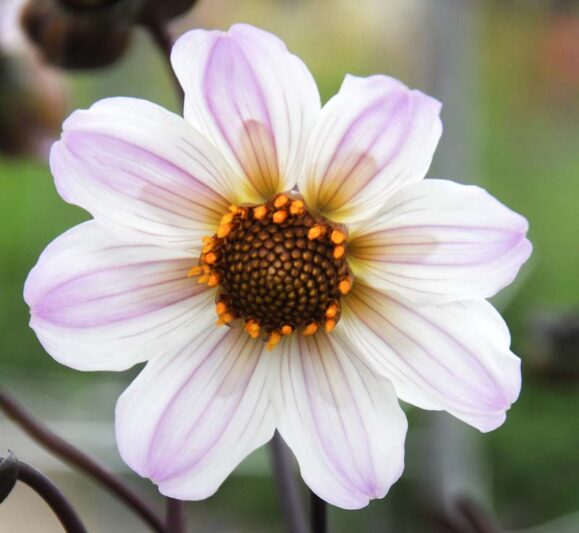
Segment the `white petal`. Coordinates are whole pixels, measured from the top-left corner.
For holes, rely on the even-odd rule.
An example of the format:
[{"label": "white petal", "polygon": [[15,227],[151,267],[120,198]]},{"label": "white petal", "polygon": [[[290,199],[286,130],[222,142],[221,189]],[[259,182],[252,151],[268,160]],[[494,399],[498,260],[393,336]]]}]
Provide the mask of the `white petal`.
[{"label": "white petal", "polygon": [[380,216],[373,221],[364,223],[351,236],[348,251],[349,263],[355,274],[367,284],[388,291],[395,291],[416,302],[442,303],[454,300],[488,298],[510,283],[531,253],[531,245],[525,237],[528,227],[526,219],[503,205],[481,188],[457,184],[450,181],[430,179],[402,189],[387,202]]},{"label": "white petal", "polygon": [[334,220],[345,223],[363,220],[377,212],[389,196],[399,188],[422,179],[426,174],[442,131],[439,115],[442,104],[417,90],[411,91],[397,80],[381,75],[363,78],[347,75],[339,92],[324,106],[311,136],[306,159],[306,171],[300,178],[298,185],[309,206]]},{"label": "white petal", "polygon": [[51,167],[60,194],[67,201],[87,209],[99,223],[104,224],[117,234],[133,240],[186,248],[198,247],[201,237],[215,232],[215,227],[230,204],[239,200],[240,181],[235,178],[233,172],[213,146],[180,117],[146,101],[130,98],[112,98],[98,102],[88,110],[75,112],[65,122],[61,141],[55,144],[51,153]]},{"label": "white petal", "polygon": [[297,458],[303,479],[316,494],[333,505],[348,509],[365,507],[371,499],[383,497],[403,471],[404,441],[407,425],[405,417],[397,403],[391,384],[373,373],[359,360],[326,334],[319,333],[311,337],[293,335],[283,341],[274,355],[278,358],[276,366],[272,365],[272,394],[276,415],[278,430]]},{"label": "white petal", "polygon": [[187,273],[196,260],[183,251],[146,245],[128,245],[112,238],[93,221],[73,228],[59,237],[45,249],[26,281],[24,296],[31,313],[31,326],[48,353],[61,363],[82,370],[123,370],[139,362],[170,352],[215,320],[213,309],[214,292],[188,278]]},{"label": "white petal", "polygon": [[149,478],[156,483],[163,494],[179,499],[198,500],[212,495],[229,474],[246,456],[273,437],[274,424],[266,386],[269,358],[262,357],[263,343],[251,339],[241,328],[237,329],[211,327],[200,333],[177,354],[151,361],[118,400],[116,413],[117,442],[124,461],[141,476]]},{"label": "white petal", "polygon": [[520,360],[509,350],[510,338],[505,322],[487,301],[466,301],[437,306],[417,307],[397,297],[388,296],[358,283],[343,302],[341,322],[333,334],[359,349],[376,370],[392,381],[399,397],[405,401],[426,409],[445,410],[482,431],[489,431],[504,423],[506,411],[517,398],[520,390]]},{"label": "white petal", "polygon": [[252,201],[260,201],[275,193],[292,189],[303,167],[303,154],[309,133],[320,109],[320,100],[316,85],[306,66],[295,56],[289,53],[284,43],[272,34],[245,24],[236,24],[227,32],[196,30],[188,32],[177,41],[172,52],[172,63],[185,92],[185,118],[212,140],[227,157],[230,164],[244,174],[254,190]]}]

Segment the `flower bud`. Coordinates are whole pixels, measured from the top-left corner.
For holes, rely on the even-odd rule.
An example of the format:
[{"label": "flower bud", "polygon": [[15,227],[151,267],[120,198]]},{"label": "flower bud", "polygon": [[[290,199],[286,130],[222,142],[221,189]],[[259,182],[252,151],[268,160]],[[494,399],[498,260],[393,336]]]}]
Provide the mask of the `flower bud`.
[{"label": "flower bud", "polygon": [[32,42],[37,45],[46,61],[57,66],[70,69],[97,68],[111,64],[124,53],[129,43],[131,26],[141,4],[140,0],[83,0],[31,0],[24,10],[22,20],[25,31]]}]

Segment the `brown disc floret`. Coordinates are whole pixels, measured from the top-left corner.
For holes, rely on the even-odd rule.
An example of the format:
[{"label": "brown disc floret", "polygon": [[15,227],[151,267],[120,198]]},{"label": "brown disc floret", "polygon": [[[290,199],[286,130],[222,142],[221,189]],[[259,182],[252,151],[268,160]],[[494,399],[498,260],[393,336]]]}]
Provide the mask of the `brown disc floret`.
[{"label": "brown disc floret", "polygon": [[252,207],[233,207],[223,218],[217,234],[205,240],[199,266],[192,269],[192,275],[201,275],[200,281],[220,288],[217,304],[217,312],[223,324],[240,319],[249,335],[268,341],[272,347],[285,335],[300,331],[306,335],[315,333],[321,327],[331,332],[339,319],[340,297],[351,285],[346,258],[346,237],[343,231],[306,210],[303,201],[280,194],[264,204]]}]

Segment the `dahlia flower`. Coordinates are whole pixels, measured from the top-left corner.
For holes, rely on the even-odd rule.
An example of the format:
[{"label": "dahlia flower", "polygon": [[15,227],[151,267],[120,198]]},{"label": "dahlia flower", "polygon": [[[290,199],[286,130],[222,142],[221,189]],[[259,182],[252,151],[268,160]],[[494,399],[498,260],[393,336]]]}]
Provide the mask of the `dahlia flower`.
[{"label": "dahlia flower", "polygon": [[526,220],[479,188],[425,177],[442,130],[438,101],[387,76],[346,77],[337,95],[322,107],[315,82],[304,64],[274,35],[247,25],[235,25],[227,32],[194,30],[182,36],[173,47],[172,64],[185,92],[184,119],[147,101],[130,98],[108,98],[70,116],[50,156],[58,192],[64,199],[85,209],[95,218],[66,232],[47,247],[26,281],[25,298],[31,309],[31,325],[48,353],[63,364],[82,370],[123,370],[146,360],[145,368],[117,401],[116,434],[121,457],[133,470],[157,484],[164,495],[195,501],[212,495],[240,461],[279,432],[297,458],[303,479],[322,499],[342,508],[359,508],[384,495],[402,473],[406,420],[397,399],[431,410],[444,410],[484,432],[499,427],[520,389],[520,361],[509,349],[509,331],[498,313],[485,300],[510,282],[530,254]]}]

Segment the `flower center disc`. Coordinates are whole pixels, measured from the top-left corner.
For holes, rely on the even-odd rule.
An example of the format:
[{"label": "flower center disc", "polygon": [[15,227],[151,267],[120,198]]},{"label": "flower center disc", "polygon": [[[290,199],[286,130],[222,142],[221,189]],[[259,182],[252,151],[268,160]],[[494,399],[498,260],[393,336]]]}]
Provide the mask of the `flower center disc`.
[{"label": "flower center disc", "polygon": [[228,323],[241,318],[246,330],[253,338],[261,338],[275,345],[282,336],[299,330],[306,334],[314,334],[321,326],[331,332],[339,318],[339,297],[350,289],[351,283],[346,260],[345,233],[306,210],[303,201],[280,195],[259,206],[247,208],[232,207],[230,212],[224,216],[217,234],[206,240],[199,266],[193,271],[205,274],[199,280],[214,286],[219,284],[221,289],[217,302],[217,310],[222,322]]}]

